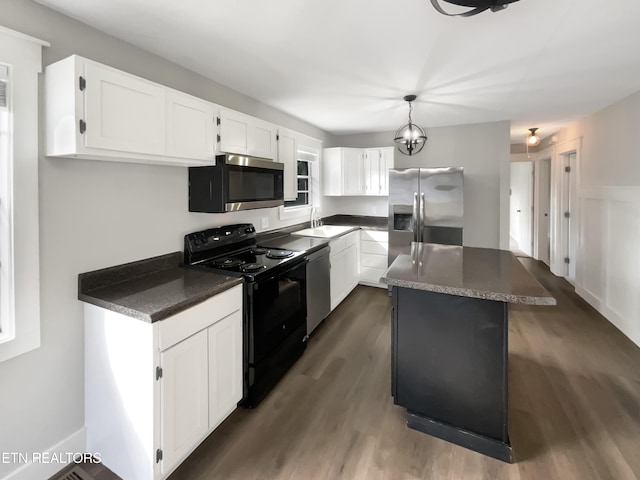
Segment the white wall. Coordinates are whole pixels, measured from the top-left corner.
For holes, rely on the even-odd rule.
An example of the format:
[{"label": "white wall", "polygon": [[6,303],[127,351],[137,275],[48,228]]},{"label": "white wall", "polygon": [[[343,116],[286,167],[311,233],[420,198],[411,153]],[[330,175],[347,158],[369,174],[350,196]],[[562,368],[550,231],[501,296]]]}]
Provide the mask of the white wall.
[{"label": "white wall", "polygon": [[578,193],[579,224],[576,291],[631,339],[640,346],[640,265],[640,147],[637,136],[640,127],[640,91],[558,132],[555,136],[554,152],[563,151],[563,145],[581,138],[581,145],[578,163]]},{"label": "white wall", "polygon": [[[394,165],[398,168],[421,167],[463,166],[465,178],[464,221],[464,245],[471,246],[509,249],[509,243],[510,124],[504,121],[491,123],[432,128],[427,130],[428,141],[424,149],[417,155],[409,157],[396,152]],[[328,141],[334,142],[325,146],[359,147],[376,147],[393,145],[394,131],[369,134],[334,136]],[[359,199],[355,197],[334,198],[329,200],[325,197],[322,204],[339,211],[346,210],[357,212],[370,211],[381,212],[380,215],[387,216],[386,198],[379,202],[372,202],[366,196]]]},{"label": "white wall", "polygon": [[[301,220],[278,221],[277,209],[219,215],[187,213],[187,169],[176,167],[128,165],[118,163],[46,158],[41,155],[39,160],[40,192],[41,348],[0,364],[0,452],[41,452],[81,431],[84,421],[83,388],[83,318],[81,304],[77,299],[77,277],[79,273],[180,250],[184,233],[211,226],[243,221],[254,222],[259,229],[261,216],[269,216],[270,228],[296,223]],[[0,23],[7,27],[49,41],[52,46],[42,51],[45,65],[75,53],[232,108],[254,115],[322,140],[327,136],[324,132],[213,82],[50,10],[29,0],[2,0]],[[19,466],[0,462],[0,478],[4,478]],[[44,135],[41,131],[40,152],[44,151]],[[40,126],[45,116],[40,108]]]}]

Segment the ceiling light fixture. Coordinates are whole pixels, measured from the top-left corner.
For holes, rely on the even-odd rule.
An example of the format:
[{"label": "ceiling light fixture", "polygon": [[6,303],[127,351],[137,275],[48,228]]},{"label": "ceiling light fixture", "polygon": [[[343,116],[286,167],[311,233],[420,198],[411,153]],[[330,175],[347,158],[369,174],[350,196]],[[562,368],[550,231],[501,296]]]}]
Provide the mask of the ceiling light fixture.
[{"label": "ceiling light fixture", "polygon": [[526,141],[528,147],[531,147],[539,145],[541,141],[541,140],[540,136],[535,132],[539,129],[537,128],[530,128],[529,131],[530,132],[527,136]]},{"label": "ceiling light fixture", "polygon": [[471,10],[461,13],[448,13],[443,9],[438,0],[431,0],[433,7],[441,14],[449,16],[457,16],[468,17],[473,16],[488,10],[495,12],[506,9],[509,4],[519,0],[443,0],[448,3],[471,8]]},{"label": "ceiling light fixture", "polygon": [[412,111],[413,109],[412,102],[416,100],[416,95],[408,95],[402,98],[409,103],[409,122],[397,130],[394,140],[397,144],[399,152],[410,156],[419,153],[423,148],[427,140],[427,136],[422,128],[412,123]]}]

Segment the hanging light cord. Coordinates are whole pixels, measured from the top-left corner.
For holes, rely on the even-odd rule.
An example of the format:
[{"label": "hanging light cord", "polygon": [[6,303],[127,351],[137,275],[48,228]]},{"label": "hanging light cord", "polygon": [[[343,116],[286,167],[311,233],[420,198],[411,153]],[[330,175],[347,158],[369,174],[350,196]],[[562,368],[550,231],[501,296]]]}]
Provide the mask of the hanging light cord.
[{"label": "hanging light cord", "polygon": [[412,124],[412,111],[413,109],[412,102],[408,102],[409,104],[409,124]]}]

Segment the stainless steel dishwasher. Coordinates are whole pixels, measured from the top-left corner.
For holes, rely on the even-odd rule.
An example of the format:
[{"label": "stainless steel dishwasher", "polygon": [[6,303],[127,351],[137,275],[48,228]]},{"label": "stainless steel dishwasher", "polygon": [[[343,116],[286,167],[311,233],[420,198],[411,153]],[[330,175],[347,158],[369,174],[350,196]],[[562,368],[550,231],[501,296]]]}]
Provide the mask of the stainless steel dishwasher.
[{"label": "stainless steel dishwasher", "polygon": [[309,262],[307,266],[307,335],[310,335],[313,331],[329,314],[331,310],[330,291],[330,248],[326,246],[308,256]]}]

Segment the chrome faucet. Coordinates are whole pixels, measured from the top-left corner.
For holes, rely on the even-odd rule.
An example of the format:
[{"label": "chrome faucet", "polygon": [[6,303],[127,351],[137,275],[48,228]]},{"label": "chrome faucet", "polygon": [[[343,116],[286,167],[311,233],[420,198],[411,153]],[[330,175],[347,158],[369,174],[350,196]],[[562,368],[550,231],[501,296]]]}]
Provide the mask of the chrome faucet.
[{"label": "chrome faucet", "polygon": [[312,228],[316,228],[322,225],[322,221],[317,217],[317,214],[315,206],[311,206],[310,215],[310,227]]}]

